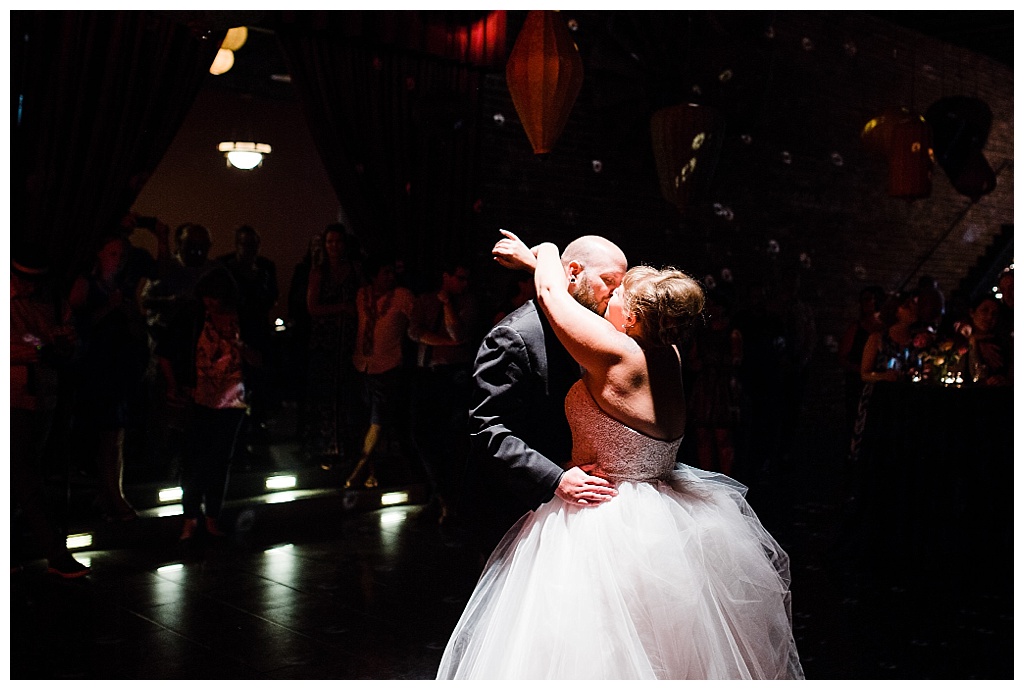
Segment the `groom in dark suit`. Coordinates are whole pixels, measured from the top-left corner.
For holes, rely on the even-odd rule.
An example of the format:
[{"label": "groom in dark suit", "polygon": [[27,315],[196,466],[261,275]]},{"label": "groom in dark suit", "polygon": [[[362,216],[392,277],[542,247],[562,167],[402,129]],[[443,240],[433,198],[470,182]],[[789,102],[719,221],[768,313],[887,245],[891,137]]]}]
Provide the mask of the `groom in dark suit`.
[{"label": "groom in dark suit", "polygon": [[[532,299],[499,322],[484,338],[474,362],[474,387],[470,404],[470,454],[466,470],[462,514],[485,558],[520,517],[556,496],[570,503],[593,505],[612,499],[616,492],[607,480],[587,474],[583,468],[562,469],[571,457],[571,436],[563,405],[569,388],[581,377],[579,367],[560,343],[536,301]],[[613,290],[618,287],[627,268],[626,257],[618,246],[603,237],[590,235],[575,239],[562,253],[570,295],[599,315],[604,313]],[[496,260],[506,267],[535,266],[535,256],[519,257],[520,262],[511,261],[509,254],[518,243],[501,239],[492,250]],[[516,236],[502,231],[511,240]]]}]

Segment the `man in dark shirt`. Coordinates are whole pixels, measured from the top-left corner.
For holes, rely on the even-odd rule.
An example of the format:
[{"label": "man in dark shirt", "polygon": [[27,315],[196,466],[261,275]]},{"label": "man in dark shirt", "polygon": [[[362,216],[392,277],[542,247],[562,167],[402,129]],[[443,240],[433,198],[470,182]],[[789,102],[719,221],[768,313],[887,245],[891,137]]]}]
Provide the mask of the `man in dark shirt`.
[{"label": "man in dark shirt", "polygon": [[245,433],[249,440],[256,441],[261,437],[269,409],[272,405],[271,394],[274,387],[272,347],[273,328],[270,318],[270,314],[279,297],[279,292],[275,262],[259,254],[261,239],[259,233],[250,225],[242,225],[235,230],[235,252],[220,256],[217,260],[229,269],[236,283],[240,294],[239,316],[240,326],[250,334],[251,342],[246,343],[260,354],[261,365],[247,370],[249,384],[250,424]]},{"label": "man in dark shirt", "polygon": [[431,513],[443,524],[454,507],[453,501],[466,457],[468,436],[467,421],[473,356],[481,333],[477,330],[478,312],[475,297],[468,291],[470,272],[464,261],[451,260],[442,268],[440,289],[418,295],[408,330],[409,337],[417,346],[412,399],[413,440],[432,489]]}]

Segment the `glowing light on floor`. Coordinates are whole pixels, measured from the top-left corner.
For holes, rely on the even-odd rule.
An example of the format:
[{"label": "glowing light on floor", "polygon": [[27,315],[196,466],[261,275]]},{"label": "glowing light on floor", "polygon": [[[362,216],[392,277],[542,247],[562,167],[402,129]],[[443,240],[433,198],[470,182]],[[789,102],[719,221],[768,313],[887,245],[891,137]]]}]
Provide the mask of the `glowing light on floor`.
[{"label": "glowing light on floor", "polygon": [[281,553],[290,552],[294,548],[294,544],[289,543],[265,550],[267,551],[264,552],[270,554],[275,553]]},{"label": "glowing light on floor", "polygon": [[156,513],[158,517],[170,517],[183,514],[183,507],[180,503],[176,504],[161,506],[156,509]]},{"label": "glowing light on floor", "polygon": [[158,568],[157,571],[159,573],[169,573],[176,572],[180,571],[184,569],[184,564],[180,563],[174,563]]},{"label": "glowing light on floor", "polygon": [[179,502],[182,498],[182,489],[179,487],[172,487],[174,488],[161,489],[158,493],[158,498],[161,503]]},{"label": "glowing light on floor", "polygon": [[380,514],[380,523],[382,527],[392,526],[404,522],[406,518],[406,512],[403,510],[391,510],[389,511],[385,511]]},{"label": "glowing light on floor", "polygon": [[93,544],[93,537],[92,533],[69,534],[66,539],[66,546],[69,550],[87,548]]},{"label": "glowing light on floor", "polygon": [[389,506],[402,504],[408,502],[409,496],[407,492],[401,491],[403,492],[393,492],[383,493],[380,498],[380,502],[382,506]]},{"label": "glowing light on floor", "polygon": [[287,489],[295,488],[297,481],[296,476],[287,475],[269,476],[265,481],[265,486],[268,490]]},{"label": "glowing light on floor", "polygon": [[267,495],[264,500],[268,504],[273,504],[290,502],[298,499],[302,492],[294,491],[280,491],[282,492]]}]

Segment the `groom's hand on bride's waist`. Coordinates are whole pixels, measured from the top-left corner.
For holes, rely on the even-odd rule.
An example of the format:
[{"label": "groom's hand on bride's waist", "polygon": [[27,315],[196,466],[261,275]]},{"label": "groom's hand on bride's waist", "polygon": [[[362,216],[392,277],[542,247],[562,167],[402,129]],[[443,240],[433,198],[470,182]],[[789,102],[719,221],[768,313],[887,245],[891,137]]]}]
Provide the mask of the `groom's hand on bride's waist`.
[{"label": "groom's hand on bride's waist", "polygon": [[609,500],[617,495],[617,491],[609,481],[599,476],[588,474],[588,470],[594,469],[594,465],[582,465],[573,467],[563,473],[555,492],[556,496],[568,503],[583,506],[588,506],[600,504]]}]

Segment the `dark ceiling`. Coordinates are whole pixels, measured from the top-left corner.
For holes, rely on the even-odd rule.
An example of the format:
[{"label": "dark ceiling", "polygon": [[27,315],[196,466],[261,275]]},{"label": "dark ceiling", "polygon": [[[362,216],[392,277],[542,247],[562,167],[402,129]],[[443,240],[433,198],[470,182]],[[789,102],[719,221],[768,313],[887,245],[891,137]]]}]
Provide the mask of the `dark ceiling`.
[{"label": "dark ceiling", "polygon": [[1012,68],[1014,51],[1014,12],[1010,10],[1004,11],[987,10],[983,11],[919,11],[899,10],[895,11],[871,11],[867,13],[889,22],[992,58]]},{"label": "dark ceiling", "polygon": [[[1013,11],[921,11],[900,10],[896,11],[870,11],[866,13],[888,22],[989,57],[1007,65],[1012,69],[1014,48]],[[227,19],[251,20],[248,42],[237,52],[235,65],[228,73],[207,79],[209,86],[254,94],[270,98],[293,99],[295,94],[287,80],[287,68],[273,31],[267,28],[259,28],[259,24],[271,24],[273,20],[267,12],[247,15],[243,12]],[[227,12],[217,13],[222,21]]]}]

